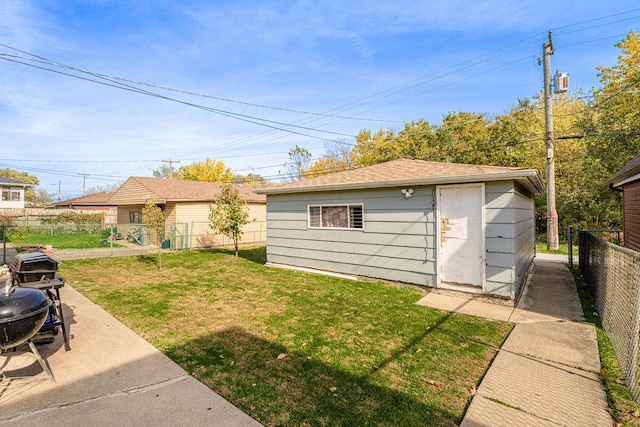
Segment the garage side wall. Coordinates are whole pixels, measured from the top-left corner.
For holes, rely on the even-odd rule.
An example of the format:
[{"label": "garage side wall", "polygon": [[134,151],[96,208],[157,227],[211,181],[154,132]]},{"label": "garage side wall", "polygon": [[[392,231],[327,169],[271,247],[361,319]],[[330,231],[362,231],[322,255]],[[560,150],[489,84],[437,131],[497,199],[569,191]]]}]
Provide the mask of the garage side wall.
[{"label": "garage side wall", "polygon": [[511,181],[502,181],[498,182],[488,182],[485,187],[486,245],[487,254],[486,281],[486,293],[500,295],[515,298],[528,273],[534,259],[535,235],[534,202],[530,193],[515,182]]},{"label": "garage side wall", "polygon": [[[267,258],[268,262],[416,284],[436,286],[435,241],[434,186],[415,187],[411,198],[406,198],[399,188],[290,194],[283,195],[273,194],[267,196]],[[309,228],[307,218],[307,205],[335,205],[363,204],[363,229]]]},{"label": "garage side wall", "polygon": [[[220,246],[227,246],[233,243],[228,237],[214,233],[210,226],[209,216],[210,212],[208,202],[180,202],[175,204],[175,222],[188,224],[190,248],[206,248]],[[240,240],[239,244],[251,244],[264,243],[266,237],[265,224],[266,208],[264,204],[252,204],[247,204],[249,212],[249,222],[243,226],[243,234]]]}]

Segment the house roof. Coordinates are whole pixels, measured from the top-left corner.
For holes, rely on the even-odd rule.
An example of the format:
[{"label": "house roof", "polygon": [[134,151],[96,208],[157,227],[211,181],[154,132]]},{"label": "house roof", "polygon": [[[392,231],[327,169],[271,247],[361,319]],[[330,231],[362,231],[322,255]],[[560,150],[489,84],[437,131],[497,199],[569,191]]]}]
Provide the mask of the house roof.
[{"label": "house roof", "polygon": [[627,183],[640,180],[640,152],[635,157],[628,162],[622,169],[620,169],[616,175],[608,181],[610,187],[615,188],[619,188],[623,185]]},{"label": "house roof", "polygon": [[5,177],[0,177],[0,185],[20,186],[24,188],[31,187],[34,185],[32,184],[12,179]]},{"label": "house roof", "polygon": [[274,187],[255,190],[258,194],[281,194],[297,192],[309,192],[389,187],[394,186],[446,184],[506,180],[516,180],[535,194],[541,194],[545,190],[539,173],[532,169],[431,162],[416,160],[400,159],[374,165],[326,175],[302,181],[285,184]]},{"label": "house roof", "polygon": [[[114,195],[130,181],[134,181],[138,184],[144,187],[156,196],[165,202],[196,201],[212,201],[215,196],[219,193],[224,184],[220,183],[171,179],[144,177],[130,177],[114,194]],[[266,203],[266,197],[252,192],[250,188],[235,186],[248,203]]]},{"label": "house roof", "polygon": [[70,205],[79,206],[106,206],[111,205],[107,202],[113,194],[113,192],[106,191],[104,192],[100,192],[80,197],[69,199],[62,201],[54,203],[54,206],[72,206]]}]

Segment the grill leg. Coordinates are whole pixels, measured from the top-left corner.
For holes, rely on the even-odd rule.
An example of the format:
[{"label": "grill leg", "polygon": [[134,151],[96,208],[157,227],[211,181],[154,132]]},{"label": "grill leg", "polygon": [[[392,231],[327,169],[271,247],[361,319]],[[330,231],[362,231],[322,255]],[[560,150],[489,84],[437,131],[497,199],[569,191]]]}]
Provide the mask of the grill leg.
[{"label": "grill leg", "polygon": [[54,377],[43,358],[42,358],[34,344],[33,344],[31,340],[28,340],[28,344],[31,349],[31,350],[36,357],[38,361],[43,369],[47,374],[52,382],[56,384],[56,381]]},{"label": "grill leg", "polygon": [[65,322],[64,319],[63,310],[60,297],[60,292],[58,287],[56,290],[56,302],[58,309],[57,311],[59,316],[59,320],[61,321],[61,326],[63,334],[63,337],[65,345],[65,351],[68,351],[70,349],[68,339]]}]

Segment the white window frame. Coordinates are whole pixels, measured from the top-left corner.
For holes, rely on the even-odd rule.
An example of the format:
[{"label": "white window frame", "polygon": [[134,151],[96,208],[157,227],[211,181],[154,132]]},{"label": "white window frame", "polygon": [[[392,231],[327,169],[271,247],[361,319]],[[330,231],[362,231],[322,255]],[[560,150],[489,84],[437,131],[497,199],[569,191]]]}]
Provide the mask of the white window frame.
[{"label": "white window frame", "polygon": [[[364,231],[364,203],[340,203],[338,204],[316,204],[307,206],[307,225],[309,229],[336,230],[347,230]],[[348,224],[351,223],[350,217],[351,213],[351,207],[360,207],[362,217],[361,222],[361,227],[338,227],[322,226],[322,212],[324,207],[346,207],[348,216],[347,221]],[[320,208],[320,226],[311,226],[311,208]]]}]

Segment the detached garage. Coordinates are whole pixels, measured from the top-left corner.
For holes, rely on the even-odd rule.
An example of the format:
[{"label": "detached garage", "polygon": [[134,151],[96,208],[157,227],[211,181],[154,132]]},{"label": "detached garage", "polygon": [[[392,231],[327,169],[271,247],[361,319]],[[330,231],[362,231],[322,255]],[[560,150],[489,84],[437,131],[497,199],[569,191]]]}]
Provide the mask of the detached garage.
[{"label": "detached garage", "polygon": [[544,189],[539,173],[531,169],[438,163],[415,160],[396,160],[384,163],[255,191],[267,195],[267,262],[272,265],[286,265],[453,290],[515,298],[531,267],[535,253],[534,195],[543,193]]}]

